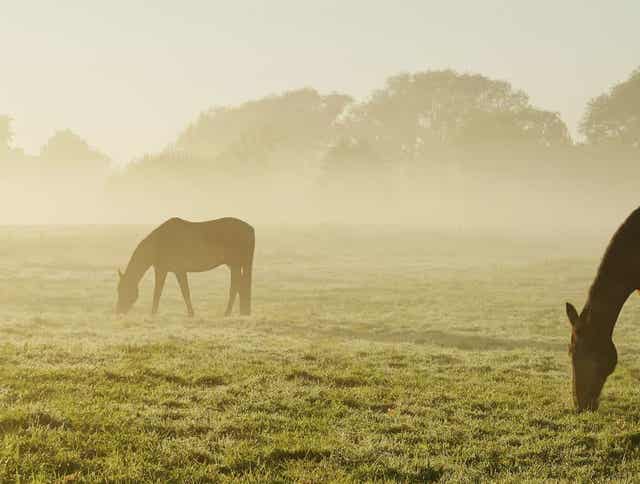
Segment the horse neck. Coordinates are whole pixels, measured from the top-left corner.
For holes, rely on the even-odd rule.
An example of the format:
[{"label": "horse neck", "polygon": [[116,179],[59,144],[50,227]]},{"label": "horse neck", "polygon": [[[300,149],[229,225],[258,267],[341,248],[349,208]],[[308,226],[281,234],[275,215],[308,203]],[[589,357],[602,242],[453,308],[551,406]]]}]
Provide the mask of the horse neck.
[{"label": "horse neck", "polygon": [[599,333],[611,336],[616,323],[623,306],[628,298],[635,289],[620,281],[611,280],[601,277],[597,277],[589,292],[589,298],[585,306],[599,315],[593,320],[598,326]]},{"label": "horse neck", "polygon": [[146,272],[153,263],[153,245],[151,240],[145,238],[134,251],[125,271],[124,278],[125,278],[133,282],[137,285]]}]

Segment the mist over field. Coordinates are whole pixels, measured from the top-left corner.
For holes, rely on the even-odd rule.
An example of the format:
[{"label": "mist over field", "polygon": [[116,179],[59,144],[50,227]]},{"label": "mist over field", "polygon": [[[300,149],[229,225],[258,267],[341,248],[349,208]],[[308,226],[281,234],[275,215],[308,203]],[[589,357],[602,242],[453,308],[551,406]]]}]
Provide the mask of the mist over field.
[{"label": "mist over field", "polygon": [[607,230],[636,204],[635,180],[640,174],[638,159],[638,125],[633,105],[637,104],[640,75],[637,71],[586,106],[579,129],[581,141],[574,141],[559,114],[534,107],[524,92],[506,82],[444,69],[391,76],[381,87],[362,100],[341,93],[323,94],[311,88],[294,90],[237,105],[206,109],[160,151],[118,164],[70,130],[57,131],[35,156],[13,145],[12,117],[4,116],[0,125],[1,154],[4,172],[0,185],[3,224],[49,224],[156,223],[172,215],[197,220],[233,214],[261,223],[322,223],[400,225],[467,230],[475,229],[534,232]]}]

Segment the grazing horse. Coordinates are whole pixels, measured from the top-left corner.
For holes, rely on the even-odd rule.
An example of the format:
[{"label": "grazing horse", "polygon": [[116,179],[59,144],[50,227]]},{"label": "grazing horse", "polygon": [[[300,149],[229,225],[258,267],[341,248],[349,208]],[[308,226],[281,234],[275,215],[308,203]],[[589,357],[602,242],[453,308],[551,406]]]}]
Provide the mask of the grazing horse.
[{"label": "grazing horse", "polygon": [[189,315],[194,316],[187,276],[187,272],[201,272],[211,270],[225,263],[230,269],[231,275],[229,299],[225,314],[230,316],[237,293],[240,299],[240,313],[244,315],[250,314],[253,255],[254,254],[255,236],[253,227],[241,220],[234,218],[224,218],[203,222],[191,222],[177,218],[171,218],[152,231],[135,249],[124,273],[119,270],[118,298],[116,309],[117,313],[127,313],[138,299],[138,283],[152,265],[155,271],[155,284],[152,309],[152,314],[156,314],[167,273],[172,272],[176,275]]},{"label": "grazing horse", "polygon": [[571,326],[571,341],[569,348],[573,370],[573,392],[574,402],[578,410],[594,410],[598,408],[600,394],[607,378],[615,369],[617,362],[617,351],[612,339],[613,330],[620,312],[627,299],[636,289],[640,288],[640,208],[637,208],[623,223],[614,234],[606,250],[595,278],[590,288],[585,305],[580,315],[570,303],[566,303],[566,310]]}]

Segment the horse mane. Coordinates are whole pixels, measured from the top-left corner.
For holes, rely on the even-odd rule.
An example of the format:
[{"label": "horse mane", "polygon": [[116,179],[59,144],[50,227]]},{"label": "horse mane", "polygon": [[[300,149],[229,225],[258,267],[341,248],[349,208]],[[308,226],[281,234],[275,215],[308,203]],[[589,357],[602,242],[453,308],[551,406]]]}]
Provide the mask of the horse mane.
[{"label": "horse mane", "polygon": [[596,276],[590,290],[590,295],[613,284],[628,286],[630,290],[640,288],[640,275],[629,269],[632,254],[640,249],[640,207],[635,209],[619,227],[609,241],[599,265]]}]

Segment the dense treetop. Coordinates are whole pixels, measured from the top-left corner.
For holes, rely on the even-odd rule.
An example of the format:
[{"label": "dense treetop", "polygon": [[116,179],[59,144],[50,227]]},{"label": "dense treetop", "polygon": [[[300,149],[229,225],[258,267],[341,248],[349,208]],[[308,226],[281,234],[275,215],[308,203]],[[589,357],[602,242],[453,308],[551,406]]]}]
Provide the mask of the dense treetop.
[{"label": "dense treetop", "polygon": [[601,95],[590,101],[588,105],[580,127],[581,131],[589,144],[598,145],[615,145],[623,147],[640,148],[640,68],[633,72],[627,80],[616,85],[608,92]]}]

